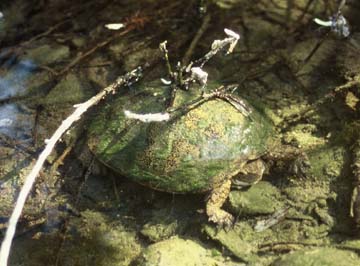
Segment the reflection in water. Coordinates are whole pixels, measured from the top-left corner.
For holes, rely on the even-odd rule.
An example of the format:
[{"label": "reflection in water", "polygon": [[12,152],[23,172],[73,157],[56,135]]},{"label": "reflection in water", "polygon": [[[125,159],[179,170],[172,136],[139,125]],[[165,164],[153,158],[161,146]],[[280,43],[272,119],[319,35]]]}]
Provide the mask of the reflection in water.
[{"label": "reflection in water", "polygon": [[30,138],[30,133],[32,129],[32,119],[29,119],[28,114],[24,113],[18,105],[12,104],[7,104],[0,107],[0,134],[4,134],[14,139],[23,140]]},{"label": "reflection in water", "polygon": [[3,65],[4,68],[10,68],[3,77],[0,77],[0,99],[4,99],[18,94],[24,92],[26,88],[26,81],[30,74],[35,69],[36,65],[29,60],[24,60],[18,63],[14,67],[13,64],[15,59],[13,58],[7,60]]},{"label": "reflection in water", "polygon": [[[18,95],[26,91],[27,80],[31,73],[36,67],[31,61],[25,60],[15,64],[15,58],[12,58],[3,63],[3,67],[5,74],[0,77],[0,100],[3,99]],[[12,138],[23,140],[29,138],[32,126],[31,119],[29,119],[28,114],[22,110],[22,106],[15,104],[5,104],[0,106],[0,134],[4,134]]]}]

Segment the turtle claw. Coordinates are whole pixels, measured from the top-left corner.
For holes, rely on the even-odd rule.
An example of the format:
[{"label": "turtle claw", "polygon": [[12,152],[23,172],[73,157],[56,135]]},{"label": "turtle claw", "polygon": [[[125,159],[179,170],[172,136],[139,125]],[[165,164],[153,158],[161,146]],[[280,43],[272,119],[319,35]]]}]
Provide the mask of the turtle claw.
[{"label": "turtle claw", "polygon": [[217,227],[223,228],[227,230],[233,227],[234,221],[234,217],[229,213],[221,209],[222,206],[229,194],[231,186],[231,179],[226,179],[226,181],[219,186],[213,189],[210,194],[207,200],[206,208],[206,212],[209,218],[209,221],[213,222],[219,226]]},{"label": "turtle claw", "polygon": [[232,221],[227,221],[223,223],[218,223],[217,226],[217,230],[219,233],[219,231],[223,230],[227,233],[231,231],[235,226],[235,222],[233,218]]},{"label": "turtle claw", "polygon": [[209,221],[213,222],[218,225],[217,226],[218,230],[223,229],[227,232],[232,229],[233,229],[235,222],[235,221],[234,217],[230,214],[220,209],[216,212],[212,214],[214,215],[209,216]]}]

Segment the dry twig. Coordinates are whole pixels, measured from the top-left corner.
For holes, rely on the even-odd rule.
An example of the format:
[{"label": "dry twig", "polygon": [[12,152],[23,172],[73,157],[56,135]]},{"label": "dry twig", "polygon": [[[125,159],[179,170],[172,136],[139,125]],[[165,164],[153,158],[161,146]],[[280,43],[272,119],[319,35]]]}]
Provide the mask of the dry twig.
[{"label": "dry twig", "polygon": [[211,17],[208,13],[208,15],[206,15],[201,26],[197,32],[189,47],[184,56],[181,64],[185,66],[189,64],[190,60],[191,57],[194,51],[194,50],[203,34],[204,34],[208,27],[210,22]]}]

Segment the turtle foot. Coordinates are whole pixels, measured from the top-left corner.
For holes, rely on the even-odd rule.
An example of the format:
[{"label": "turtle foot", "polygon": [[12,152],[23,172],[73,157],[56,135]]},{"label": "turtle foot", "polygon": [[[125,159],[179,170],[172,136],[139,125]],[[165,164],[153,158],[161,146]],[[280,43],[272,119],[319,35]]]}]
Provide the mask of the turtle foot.
[{"label": "turtle foot", "polygon": [[219,209],[215,211],[210,215],[209,216],[209,221],[216,223],[219,228],[223,228],[226,230],[233,228],[234,222],[235,220],[233,216],[225,211],[220,209]]},{"label": "turtle foot", "polygon": [[206,212],[209,218],[209,221],[216,223],[218,227],[228,229],[232,228],[234,221],[234,217],[230,214],[221,208],[223,204],[227,198],[229,194],[231,185],[231,179],[226,179],[220,186],[214,188],[211,192],[207,200],[206,208]]}]

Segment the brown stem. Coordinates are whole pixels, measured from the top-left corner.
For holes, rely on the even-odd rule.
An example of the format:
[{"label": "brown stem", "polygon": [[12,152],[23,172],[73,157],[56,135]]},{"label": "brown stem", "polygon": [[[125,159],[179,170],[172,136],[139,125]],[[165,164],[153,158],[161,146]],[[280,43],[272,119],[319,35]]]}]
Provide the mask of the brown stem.
[{"label": "brown stem", "polygon": [[200,39],[207,29],[210,23],[211,17],[208,13],[204,18],[203,22],[201,26],[197,32],[188,49],[185,54],[183,58],[182,63],[183,66],[187,66],[189,64],[190,60],[195,48],[197,45]]}]

